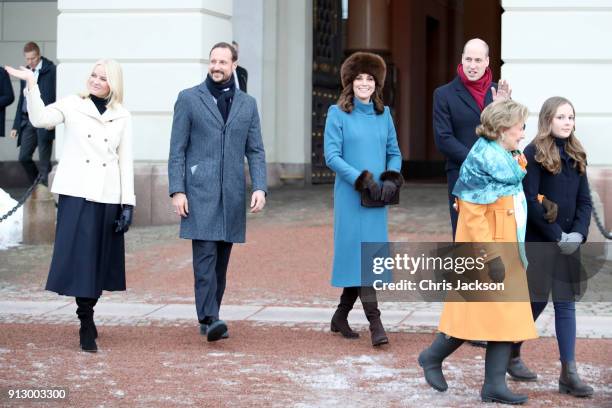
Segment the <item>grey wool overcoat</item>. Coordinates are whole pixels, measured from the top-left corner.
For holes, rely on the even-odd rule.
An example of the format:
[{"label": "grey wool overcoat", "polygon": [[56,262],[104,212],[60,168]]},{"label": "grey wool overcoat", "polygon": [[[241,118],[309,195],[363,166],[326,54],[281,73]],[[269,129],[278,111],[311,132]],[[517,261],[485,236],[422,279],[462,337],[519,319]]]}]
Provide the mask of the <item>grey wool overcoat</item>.
[{"label": "grey wool overcoat", "polygon": [[168,165],[169,193],[183,192],[187,195],[189,215],[181,220],[180,237],[186,239],[221,241],[240,243],[245,241],[246,219],[246,187],[244,158],[247,157],[253,191],[260,190],[267,191],[265,155],[261,134],[259,115],[255,99],[236,88],[228,118],[225,124],[213,97],[204,83],[197,86],[181,91],[175,104]]}]

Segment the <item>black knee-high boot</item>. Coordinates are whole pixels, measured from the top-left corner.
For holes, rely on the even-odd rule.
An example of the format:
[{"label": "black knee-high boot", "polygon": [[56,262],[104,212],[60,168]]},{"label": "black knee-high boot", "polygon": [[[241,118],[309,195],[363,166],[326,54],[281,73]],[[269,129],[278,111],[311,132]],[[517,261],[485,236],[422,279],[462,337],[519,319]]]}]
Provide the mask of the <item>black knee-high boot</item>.
[{"label": "black knee-high boot", "polygon": [[359,296],[361,300],[366,317],[368,319],[371,336],[372,346],[378,346],[389,343],[389,341],[380,318],[380,311],[378,308],[378,304],[375,290],[371,287],[361,287],[359,290]]},{"label": "black knee-high boot", "polygon": [[502,342],[488,341],[487,345],[485,363],[485,379],[481,391],[481,397],[483,402],[495,402],[507,404],[523,404],[528,400],[528,396],[514,393],[507,387],[506,378],[506,373],[511,352],[512,343],[508,342]]},{"label": "black knee-high boot", "polygon": [[421,352],[418,358],[419,365],[424,369],[424,373],[427,383],[435,389],[442,392],[447,390],[448,386],[442,371],[442,361],[451,354],[464,343],[464,340],[445,335],[444,333],[437,333],[432,343],[428,348]]},{"label": "black knee-high boot", "polygon": [[79,331],[80,343],[82,350],[89,352],[97,352],[97,345],[95,341],[98,335],[96,326],[93,319],[94,313],[94,307],[98,300],[97,298],[88,298],[76,297],[77,309],[77,315],[81,323]]},{"label": "black knee-high boot", "polygon": [[520,353],[522,342],[512,344],[511,353],[507,371],[511,378],[517,381],[528,381],[528,382],[537,380],[537,374],[530,370],[524,363],[521,358]]},{"label": "black knee-high boot", "polygon": [[359,337],[359,334],[351,329],[348,322],[348,315],[354,304],[358,296],[358,287],[345,287],[341,295],[339,304],[331,320],[331,332],[340,332],[344,338],[354,339]]}]

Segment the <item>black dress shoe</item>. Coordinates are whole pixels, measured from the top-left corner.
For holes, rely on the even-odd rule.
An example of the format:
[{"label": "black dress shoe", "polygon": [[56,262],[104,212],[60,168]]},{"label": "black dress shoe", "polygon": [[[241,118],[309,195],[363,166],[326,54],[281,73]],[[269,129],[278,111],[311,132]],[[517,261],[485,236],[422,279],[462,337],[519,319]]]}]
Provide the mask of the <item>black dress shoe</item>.
[{"label": "black dress shoe", "polygon": [[471,346],[476,347],[485,348],[485,350],[487,346],[487,342],[486,341],[476,340],[469,340],[468,342]]},{"label": "black dress shoe", "polygon": [[211,342],[216,341],[222,339],[224,334],[226,334],[228,330],[226,323],[222,320],[216,320],[208,325],[207,331],[206,333],[207,337],[207,341]]},{"label": "black dress shoe", "polygon": [[[207,336],[208,328],[209,325],[208,324],[200,323],[200,334],[204,336]],[[229,338],[229,332],[227,329],[223,334],[220,339],[225,339]]]},{"label": "black dress shoe", "polygon": [[510,359],[507,369],[507,372],[513,380],[517,381],[521,381],[530,382],[537,381],[537,374],[530,370],[523,362],[519,356]]}]

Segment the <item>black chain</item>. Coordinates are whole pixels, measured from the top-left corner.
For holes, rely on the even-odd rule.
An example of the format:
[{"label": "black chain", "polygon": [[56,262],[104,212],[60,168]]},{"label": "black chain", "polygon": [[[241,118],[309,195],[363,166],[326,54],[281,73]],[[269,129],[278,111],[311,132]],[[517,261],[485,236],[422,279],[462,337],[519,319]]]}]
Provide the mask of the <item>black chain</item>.
[{"label": "black chain", "polygon": [[605,228],[604,224],[601,219],[595,207],[593,207],[593,213],[596,223],[597,226],[599,230],[604,237],[609,240],[612,240],[612,231],[607,231]]},{"label": "black chain", "polygon": [[[39,173],[33,184],[30,186],[26,192],[14,207],[0,218],[0,222],[4,221],[14,213],[18,208],[22,206],[29,197],[38,183],[41,181],[42,175]],[[593,214],[598,228],[601,234],[608,240],[612,240],[612,231],[607,231],[595,207],[593,207]]]},{"label": "black chain", "polygon": [[42,173],[39,173],[34,182],[28,189],[15,206],[9,211],[1,217],[0,218],[0,223],[10,217],[18,208],[22,206],[32,193],[37,184],[41,181],[42,177]]}]

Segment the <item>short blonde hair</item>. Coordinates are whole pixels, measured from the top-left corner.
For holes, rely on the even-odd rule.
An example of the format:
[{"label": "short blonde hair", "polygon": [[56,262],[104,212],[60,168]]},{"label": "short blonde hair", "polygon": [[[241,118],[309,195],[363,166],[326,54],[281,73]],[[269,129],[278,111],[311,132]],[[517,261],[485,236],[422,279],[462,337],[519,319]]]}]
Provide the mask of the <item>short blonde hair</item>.
[{"label": "short blonde hair", "polygon": [[476,133],[480,136],[484,137],[489,140],[498,140],[501,136],[502,132],[520,122],[526,122],[529,112],[527,107],[513,100],[502,100],[488,105],[481,114],[481,123],[476,129]]},{"label": "short blonde hair", "polygon": [[[96,61],[92,68],[92,73],[99,64],[105,69],[107,81],[110,91],[107,98],[109,101],[107,105],[109,107],[114,107],[119,104],[123,104],[123,80],[122,69],[120,65],[116,60],[110,59],[103,59]],[[80,95],[83,97],[88,97],[90,92],[86,91]]]}]

